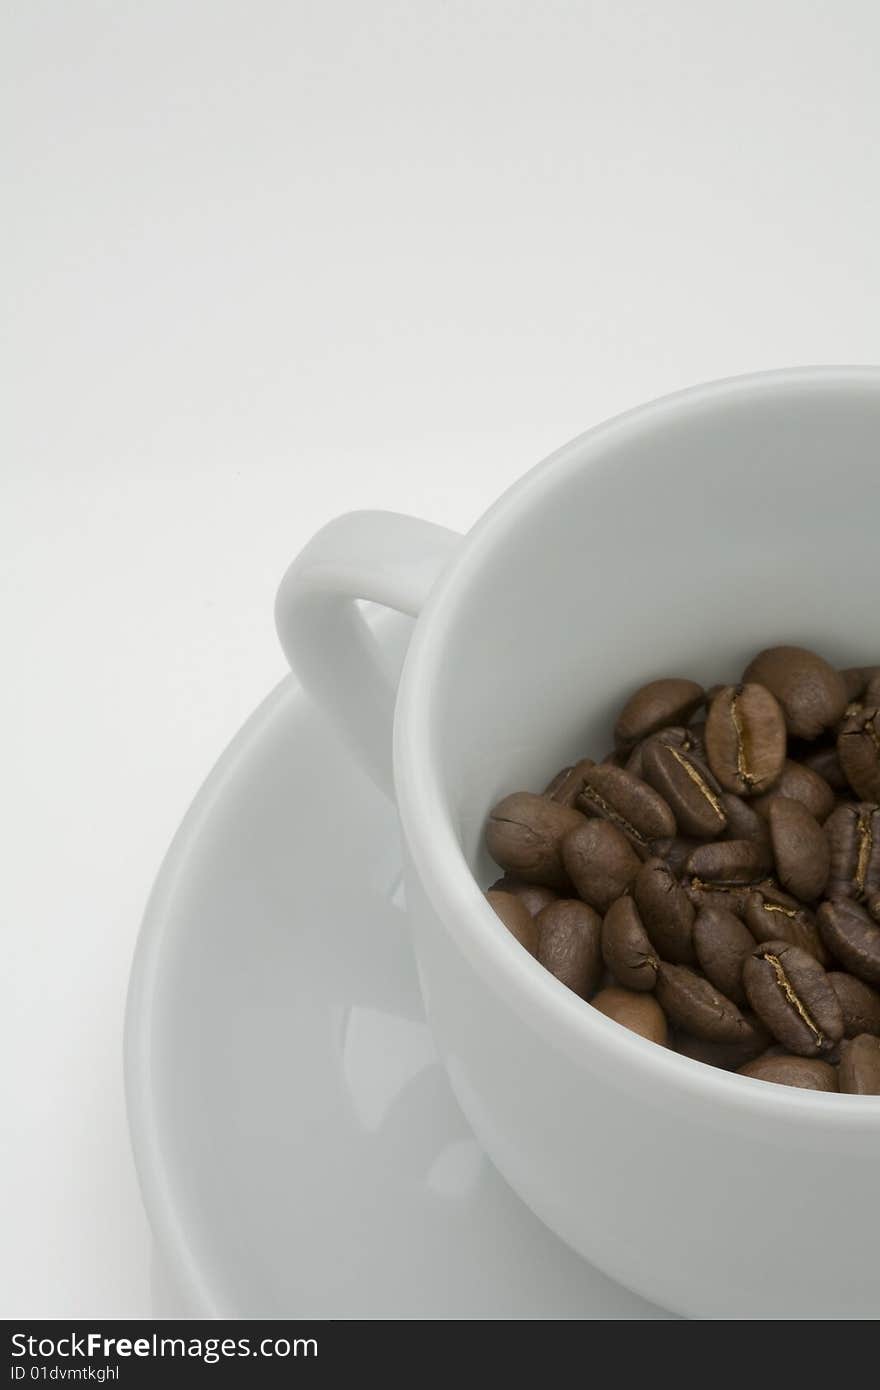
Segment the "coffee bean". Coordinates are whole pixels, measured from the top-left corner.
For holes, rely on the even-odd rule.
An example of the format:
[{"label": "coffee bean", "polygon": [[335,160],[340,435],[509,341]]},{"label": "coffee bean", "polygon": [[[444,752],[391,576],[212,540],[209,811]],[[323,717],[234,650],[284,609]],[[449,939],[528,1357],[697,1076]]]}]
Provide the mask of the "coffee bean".
[{"label": "coffee bean", "polygon": [[643,761],[646,750],[657,744],[678,749],[688,753],[692,752],[698,757],[704,756],[701,742],[696,738],[691,729],[684,726],[670,726],[634,745],[631,749],[625,750],[626,760],[623,765],[627,771],[638,777],[643,777]]},{"label": "coffee bean", "polygon": [[761,1057],[739,1068],[738,1074],[760,1080],[782,1085],[817,1091],[838,1092],[837,1074],[834,1067],[827,1062],[815,1058],[787,1055],[776,1055],[768,1057]]},{"label": "coffee bean", "polygon": [[844,1023],[844,1037],[851,1038],[863,1033],[869,1033],[880,1036],[880,994],[858,978],[846,972],[831,971],[828,975],[828,979],[841,1005]]},{"label": "coffee bean", "polygon": [[845,776],[856,794],[863,801],[880,801],[880,709],[861,706],[852,706],[841,724],[837,742],[838,754]]},{"label": "coffee bean", "polygon": [[784,796],[776,796],[769,807],[769,821],[772,846],[778,875],[782,885],[803,902],[814,901],[822,895],[828,879],[830,866],[830,850],[829,841],[818,821],[800,802]]},{"label": "coffee bean", "polygon": [[489,890],[486,894],[487,900],[499,918],[514,938],[532,955],[536,955],[538,944],[538,930],[535,920],[522,901],[517,897],[509,893]]},{"label": "coffee bean", "polygon": [[880,680],[880,666],[862,666],[843,669],[840,673],[845,685],[848,703],[862,702],[869,685],[876,681]]},{"label": "coffee bean", "polygon": [[811,749],[809,745],[790,747],[791,759],[821,776],[834,791],[849,793],[851,789],[840,764],[835,740],[834,744],[821,744]]},{"label": "coffee bean", "polygon": [[654,840],[650,844],[651,857],[663,859],[675,877],[680,878],[683,872],[686,861],[698,842],[689,838],[674,837],[670,838]]},{"label": "coffee bean", "polygon": [[764,1053],[772,1041],[772,1037],[760,1019],[752,1013],[742,1013],[743,1025],[735,1042],[719,1042],[695,1036],[677,1029],[671,1044],[678,1053],[699,1062],[729,1070],[734,1070]]},{"label": "coffee bean", "polygon": [[698,845],[692,852],[686,864],[686,873],[705,882],[727,885],[751,884],[761,880],[770,871],[773,862],[769,847],[753,840],[727,840]]},{"label": "coffee bean", "polygon": [[660,962],[655,994],[665,1014],[676,1026],[692,1036],[716,1042],[739,1042],[749,1027],[734,1003],[723,995],[707,980],[686,966]]},{"label": "coffee bean", "polygon": [[567,834],[562,845],[563,864],[579,896],[602,913],[628,888],[641,868],[641,862],[624,833],[608,820],[582,820],[581,824]]},{"label": "coffee bean", "polygon": [[776,697],[784,713],[786,726],[791,736],[812,740],[840,720],[847,706],[846,684],[840,674],[822,658],[813,652],[795,646],[779,646],[762,651],[750,662],[743,675],[744,682],[755,682],[763,686]]},{"label": "coffee bean", "polygon": [[660,795],[644,781],[623,769],[608,765],[587,768],[584,773],[584,788],[577,800],[577,807],[587,815],[607,820],[625,833],[632,843],[645,852],[651,839],[675,836],[676,826],[672,811]]},{"label": "coffee bean", "polygon": [[741,920],[725,909],[707,908],[698,913],[693,928],[693,941],[699,966],[710,982],[725,996],[741,1007],[747,1003],[742,980],[743,962],[754,949],[755,942],[749,930]]},{"label": "coffee bean", "polygon": [[703,880],[696,876],[686,875],[682,881],[682,886],[687,899],[698,912],[706,908],[721,908],[742,917],[750,894],[753,888],[761,888],[767,880],[757,885],[740,884],[730,885],[715,883]]},{"label": "coffee bean", "polygon": [[769,829],[764,819],[756,811],[751,803],[733,793],[723,792],[720,798],[727,822],[722,838],[730,840],[751,840],[764,845],[769,845],[770,841]]},{"label": "coffee bean", "polygon": [[880,890],[880,806],[868,803],[849,803],[836,808],[824,826],[830,849],[830,872],[827,891],[828,898],[851,898],[857,901],[871,900]]},{"label": "coffee bean", "polygon": [[677,963],[692,963],[696,959],[692,936],[695,911],[678,881],[664,861],[653,857],[643,865],[634,881],[633,892],[643,925],[653,945],[662,958]]},{"label": "coffee bean", "polygon": [[[620,767],[626,767],[630,756],[628,750],[615,748],[607,752],[602,758],[598,760],[601,764],[609,764]],[[577,790],[582,790],[582,787]]]},{"label": "coffee bean", "polygon": [[[780,1043],[772,1039],[771,1035],[771,1042],[762,1055],[767,1058],[772,1057],[789,1055],[785,1047]],[[826,1058],[832,1065],[836,1065],[837,1058],[830,1051]],[[839,1044],[836,1049],[839,1050]]]},{"label": "coffee bean", "polygon": [[745,1027],[739,1040],[732,1043],[720,1043],[694,1037],[688,1033],[677,1032],[674,1041],[675,1051],[696,1061],[728,1070],[735,1070],[764,1052],[771,1040],[771,1036],[757,1015],[743,1014]]},{"label": "coffee bean", "polygon": [[609,909],[602,924],[602,955],[606,965],[623,987],[638,991],[652,990],[656,983],[659,959],[646,932],[634,900],[629,896],[621,896]]},{"label": "coffee bean", "polygon": [[546,906],[557,899],[558,895],[554,890],[536,884],[532,884],[505,874],[491,885],[489,891],[495,891],[513,894],[522,901],[533,917]]},{"label": "coffee bean", "polygon": [[583,788],[583,771],[595,765],[592,759],[582,759],[571,766],[561,769],[551,781],[546,788],[543,795],[553,801],[566,806],[573,807]]},{"label": "coffee bean", "polygon": [[880,986],[880,925],[871,919],[863,907],[847,898],[823,903],[818,910],[817,921],[823,941],[830,952],[848,971],[870,985]]},{"label": "coffee bean", "polygon": [[709,769],[687,752],[654,740],[645,747],[642,762],[642,776],[664,799],[673,812],[678,828],[684,835],[707,839],[721,834],[726,829],[726,816],[721,800],[722,791]]},{"label": "coffee bean", "polygon": [[629,746],[667,726],[685,724],[703,701],[705,694],[703,688],[689,679],[666,678],[652,681],[638,689],[625,704],[615,726],[615,740],[619,745]]},{"label": "coffee bean", "polygon": [[786,759],[781,775],[770,791],[752,800],[751,805],[761,816],[768,815],[770,806],[775,797],[783,796],[801,803],[820,823],[824,822],[834,809],[835,803],[834,791],[818,773],[801,763]]},{"label": "coffee bean", "polygon": [[562,860],[561,843],[568,831],[584,823],[580,812],[552,801],[545,797],[526,792],[519,792],[506,797],[491,811],[486,830],[486,844],[490,855],[504,869],[519,878],[564,891],[569,886]]},{"label": "coffee bean", "polygon": [[848,703],[860,701],[866,687],[869,678],[867,673],[870,668],[864,667],[841,668],[839,673],[844,683]]},{"label": "coffee bean", "polygon": [[857,1095],[880,1095],[880,1038],[866,1034],[862,1034],[842,1044],[839,1071],[840,1092]]},{"label": "coffee bean", "polygon": [[574,769],[572,765],[567,765],[560,769],[551,779],[544,789],[542,794],[546,797],[553,800],[557,799],[555,794],[560,788],[564,786],[567,780]]},{"label": "coffee bean", "polygon": [[592,1000],[592,1006],[609,1018],[652,1042],[665,1047],[668,1035],[666,1017],[652,994],[633,991],[610,985],[602,989]]},{"label": "coffee bean", "polygon": [[601,937],[602,925],[600,916],[586,903],[570,899],[560,899],[542,909],[535,920],[537,928],[537,960],[563,984],[585,999],[597,989],[602,973]]},{"label": "coffee bean", "polygon": [[782,940],[809,952],[824,968],[831,961],[821,938],[813,914],[796,900],[773,884],[766,884],[748,893],[742,916],[757,944],[774,940]]},{"label": "coffee bean", "polygon": [[760,944],[744,963],[743,980],[749,1003],[775,1037],[791,1052],[806,1056],[826,1054],[843,1036],[843,1018],[840,1004],[824,970],[811,954],[782,940]]},{"label": "coffee bean", "polygon": [[706,731],[706,750],[710,768],[724,789],[735,793],[749,795],[767,790],[781,774],[786,756],[786,734],[783,713],[774,696],[761,685],[747,684],[725,687],[714,699],[709,709]]},{"label": "coffee bean", "polygon": [[880,1047],[880,665],[835,671],[821,657],[802,648],[765,649],[747,666],[740,684],[708,687],[680,678],[651,681],[631,695],[615,723],[615,746],[598,762],[584,757],[561,769],[540,796],[526,791],[503,798],[487,818],[486,847],[504,871],[485,895],[507,930],[565,986],[641,1036],[665,1044],[670,1026],[676,1051],[693,1060],[794,1086],[834,1091],[847,1067],[844,1090],[859,1094],[880,1093],[874,1070]]}]

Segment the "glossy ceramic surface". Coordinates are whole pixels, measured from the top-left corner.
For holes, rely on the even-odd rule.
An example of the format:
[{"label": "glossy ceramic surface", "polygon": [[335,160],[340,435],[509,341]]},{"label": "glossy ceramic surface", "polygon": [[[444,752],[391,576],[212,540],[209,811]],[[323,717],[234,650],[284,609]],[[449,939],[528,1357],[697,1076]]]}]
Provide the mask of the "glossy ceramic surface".
[{"label": "glossy ceramic surface", "polygon": [[[195,1314],[243,1317],[651,1318],[663,1315],[586,1264],[549,1232],[515,1196],[486,1159],[453,1097],[425,1021],[405,910],[397,816],[290,678],[266,701],[224,755],[188,814],[164,865],[147,911],[132,977],[127,1026],[127,1087],[133,1142],[147,1208],[177,1295]],[[381,645],[391,670],[399,665],[405,622],[385,620]]]},{"label": "glossy ceramic surface", "polygon": [[[657,674],[687,674],[705,682],[738,676],[750,654],[779,641],[814,646],[842,666],[877,660],[878,542],[880,531],[880,372],[872,368],[798,369],[716,383],[655,402],[592,430],[532,471],[501,498],[458,548],[436,546],[436,581],[417,624],[396,703],[394,781],[408,857],[408,897],[427,1013],[457,1098],[489,1155],[532,1209],[579,1251],[632,1288],[684,1314],[713,1317],[873,1317],[878,1304],[876,1176],[880,1153],[880,1098],[818,1095],[721,1073],[646,1043],[585,1006],[515,944],[480,896],[494,872],[480,846],[486,812],[503,791],[542,786],[560,764],[606,752],[612,713],[624,693]],[[278,628],[294,667],[321,693],[335,680],[342,692],[330,707],[372,765],[380,720],[363,721],[362,705],[390,711],[390,696],[370,648],[331,624],[351,596],[373,597],[413,612],[413,596],[424,591],[425,524],[412,522],[409,551],[401,519],[368,514],[342,519],[317,536],[281,585]]]}]

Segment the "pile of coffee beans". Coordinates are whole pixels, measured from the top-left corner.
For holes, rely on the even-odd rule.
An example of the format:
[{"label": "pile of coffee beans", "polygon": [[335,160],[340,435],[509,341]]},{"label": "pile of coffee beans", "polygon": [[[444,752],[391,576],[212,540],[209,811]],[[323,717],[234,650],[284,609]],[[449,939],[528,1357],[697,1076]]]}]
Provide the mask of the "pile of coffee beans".
[{"label": "pile of coffee beans", "polygon": [[880,666],[838,670],[812,651],[785,645],[763,651],[746,667],[740,684],[709,688],[681,678],[652,680],[629,697],[614,726],[614,749],[598,762],[586,757],[557,773],[541,794],[522,790],[504,798],[489,814],[485,844],[505,873],[487,892],[488,901],[515,939],[559,980],[617,1023],[690,1058],[759,1079],[814,1090],[880,1096]]}]

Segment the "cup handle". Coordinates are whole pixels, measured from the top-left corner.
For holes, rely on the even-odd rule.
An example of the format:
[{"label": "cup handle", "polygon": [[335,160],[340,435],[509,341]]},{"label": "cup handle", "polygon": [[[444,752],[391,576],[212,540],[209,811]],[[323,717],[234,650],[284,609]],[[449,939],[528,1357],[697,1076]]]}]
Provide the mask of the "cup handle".
[{"label": "cup handle", "polygon": [[417,618],[434,584],[462,542],[461,535],[424,520],[390,512],[364,511],[342,515],[319,530],[289,567],[280,584],[275,605],[276,628],[287,659],[309,695],[322,706],[372,779],[393,800],[392,733],[397,681],[387,671],[380,648],[356,603],[359,598],[373,601]]}]

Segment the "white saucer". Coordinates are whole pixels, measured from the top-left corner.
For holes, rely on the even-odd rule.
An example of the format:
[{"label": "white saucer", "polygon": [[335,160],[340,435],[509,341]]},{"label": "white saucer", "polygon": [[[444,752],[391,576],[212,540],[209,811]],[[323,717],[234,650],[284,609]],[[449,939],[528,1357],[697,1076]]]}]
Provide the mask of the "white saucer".
[{"label": "white saucer", "polygon": [[[402,898],[397,824],[393,810],[360,772],[290,678],[257,710],[220,760],[196,799],[166,858],[148,907],[133,968],[126,1026],[126,1085],[134,1150],[147,1210],[170,1275],[196,1316],[324,1318],[659,1318],[667,1315],[607,1279],[552,1236],[509,1189],[478,1148],[449,1090],[423,1017]],[[400,660],[404,625],[393,618],[380,625],[391,662]]]}]

